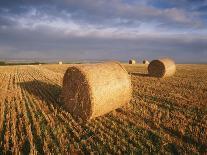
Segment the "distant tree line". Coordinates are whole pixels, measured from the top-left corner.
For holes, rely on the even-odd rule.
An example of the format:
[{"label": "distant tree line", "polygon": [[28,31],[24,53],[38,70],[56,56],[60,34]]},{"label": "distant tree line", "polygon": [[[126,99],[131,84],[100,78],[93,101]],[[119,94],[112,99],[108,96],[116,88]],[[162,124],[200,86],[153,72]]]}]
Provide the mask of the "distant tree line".
[{"label": "distant tree line", "polygon": [[37,62],[23,63],[8,63],[4,61],[0,61],[0,66],[14,65],[34,65],[43,64],[47,64],[45,63]]},{"label": "distant tree line", "polygon": [[2,61],[0,61],[0,66],[2,66],[6,65],[6,62]]}]

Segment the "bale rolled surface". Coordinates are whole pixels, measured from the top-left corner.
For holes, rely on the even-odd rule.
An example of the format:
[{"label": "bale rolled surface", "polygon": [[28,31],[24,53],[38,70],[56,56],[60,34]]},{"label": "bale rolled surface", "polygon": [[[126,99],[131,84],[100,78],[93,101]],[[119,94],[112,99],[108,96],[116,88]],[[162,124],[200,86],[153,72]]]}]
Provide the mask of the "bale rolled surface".
[{"label": "bale rolled surface", "polygon": [[126,70],[117,62],[110,62],[106,63],[94,64],[79,65],[68,68],[64,76],[63,81],[63,90],[62,94],[64,102],[64,107],[76,118],[80,118],[84,121],[103,115],[115,109],[124,105],[130,101],[132,92],[131,84],[131,80]]},{"label": "bale rolled surface", "polygon": [[129,59],[129,64],[136,64],[136,61],[131,59],[130,61]]},{"label": "bale rolled surface", "polygon": [[174,75],[176,70],[176,66],[173,60],[172,60],[168,58],[163,58],[165,59],[160,59],[151,61],[149,65],[148,66],[148,71],[149,75],[157,77],[168,77]]}]

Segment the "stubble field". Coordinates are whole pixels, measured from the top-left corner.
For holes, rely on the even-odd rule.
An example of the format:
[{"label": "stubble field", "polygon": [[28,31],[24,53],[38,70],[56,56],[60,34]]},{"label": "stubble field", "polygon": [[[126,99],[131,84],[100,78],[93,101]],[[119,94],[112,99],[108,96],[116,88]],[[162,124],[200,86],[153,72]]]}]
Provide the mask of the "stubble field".
[{"label": "stubble field", "polygon": [[124,65],[132,78],[133,92],[133,97],[129,106],[118,109],[106,115],[97,118],[85,124],[78,124],[72,117],[62,106],[62,102],[59,98],[61,91],[63,75],[69,65],[52,65],[30,66],[18,66],[0,67],[0,153],[18,153],[18,152],[35,154],[50,153],[59,154],[76,153],[115,154],[131,153],[170,153],[202,153],[207,152],[207,65],[177,65],[177,71],[175,76],[163,79],[154,78],[147,75],[147,67],[144,65],[125,65]]}]

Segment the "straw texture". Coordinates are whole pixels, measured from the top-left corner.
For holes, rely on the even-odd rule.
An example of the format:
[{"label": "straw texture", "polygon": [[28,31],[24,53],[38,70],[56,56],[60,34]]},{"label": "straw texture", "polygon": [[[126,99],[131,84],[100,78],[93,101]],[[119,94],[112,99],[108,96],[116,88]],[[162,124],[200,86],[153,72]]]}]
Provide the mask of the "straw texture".
[{"label": "straw texture", "polygon": [[160,59],[151,61],[149,65],[148,66],[148,71],[149,75],[157,77],[162,77],[160,78],[167,77],[174,75],[176,70],[176,66],[173,60],[172,60],[168,58],[162,58],[164,59]]},{"label": "straw texture", "polygon": [[132,59],[130,59],[129,62],[129,64],[136,64],[136,61]]},{"label": "straw texture", "polygon": [[63,88],[62,93],[64,101],[64,107],[76,118],[80,118],[84,121],[103,115],[126,104],[130,102],[132,91],[131,84],[131,80],[126,70],[119,63],[115,62],[106,62],[108,63],[92,64],[78,65],[68,68],[64,76],[63,83]]}]

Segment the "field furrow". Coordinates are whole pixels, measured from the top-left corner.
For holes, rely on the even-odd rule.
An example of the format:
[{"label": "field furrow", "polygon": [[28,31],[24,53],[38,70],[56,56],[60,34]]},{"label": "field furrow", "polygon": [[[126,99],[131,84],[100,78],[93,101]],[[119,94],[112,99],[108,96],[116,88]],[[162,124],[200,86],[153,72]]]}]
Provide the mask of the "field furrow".
[{"label": "field furrow", "polygon": [[69,65],[14,66],[8,67],[0,67],[0,154],[7,153],[11,153],[16,154],[20,153],[25,154],[66,154],[71,153],[88,154],[92,152],[96,154],[126,154],[133,153],[137,154],[154,153],[161,153],[166,154],[170,153],[179,154],[203,153],[207,152],[207,69],[206,65],[178,65],[176,75],[172,77],[164,79],[149,77],[145,65],[124,65],[126,69],[131,75],[133,90],[133,97],[129,106],[122,107],[103,116],[93,119],[85,124],[77,122],[63,107],[63,102],[61,98],[62,84],[64,73],[71,64]]}]

